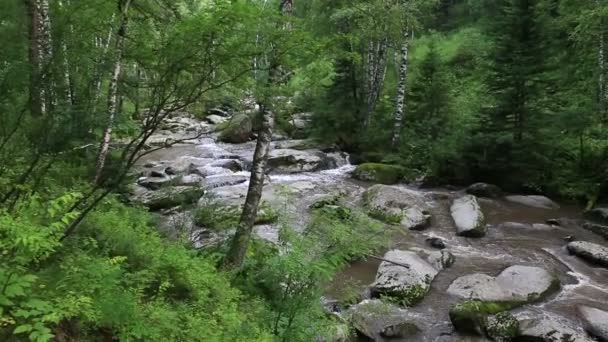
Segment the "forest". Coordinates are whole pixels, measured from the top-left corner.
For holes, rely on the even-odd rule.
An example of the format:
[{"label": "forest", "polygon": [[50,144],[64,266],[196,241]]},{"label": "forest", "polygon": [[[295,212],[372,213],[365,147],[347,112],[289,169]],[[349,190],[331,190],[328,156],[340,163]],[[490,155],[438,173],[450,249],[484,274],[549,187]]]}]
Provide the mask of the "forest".
[{"label": "forest", "polygon": [[496,341],[608,341],[608,2],[594,0],[0,0],[0,340],[5,341]]}]

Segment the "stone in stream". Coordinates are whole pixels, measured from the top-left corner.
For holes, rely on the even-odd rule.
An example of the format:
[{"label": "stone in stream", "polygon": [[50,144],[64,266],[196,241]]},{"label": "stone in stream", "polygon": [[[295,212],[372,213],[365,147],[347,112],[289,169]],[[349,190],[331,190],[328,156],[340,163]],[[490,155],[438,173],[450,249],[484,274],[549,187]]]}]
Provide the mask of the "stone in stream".
[{"label": "stone in stream", "polygon": [[165,186],[174,185],[174,177],[170,176],[166,176],[162,177],[142,177],[137,180],[137,184],[151,190],[157,190]]},{"label": "stone in stream", "polygon": [[390,186],[377,184],[367,189],[363,195],[363,203],[365,208],[370,216],[386,223],[393,224],[399,224],[408,229],[420,230],[426,228],[430,222],[430,216],[428,213],[428,207],[424,200],[424,194],[420,192],[397,186]]},{"label": "stone in stream", "polygon": [[593,243],[584,241],[573,241],[575,242],[570,242],[567,246],[568,251],[573,254],[585,260],[594,264],[608,268],[608,247]]},{"label": "stone in stream", "polygon": [[590,222],[586,222],[581,226],[585,229],[595,233],[601,236],[606,239],[608,239],[608,226],[603,225]]},{"label": "stone in stream", "polygon": [[227,121],[227,118],[218,115],[212,114],[205,117],[205,121],[206,121],[214,125],[222,124],[223,123]]},{"label": "stone in stream", "polygon": [[267,167],[271,171],[287,173],[311,172],[320,170],[323,161],[324,155],[322,152],[317,153],[309,151],[303,151],[291,149],[274,149],[269,153]]},{"label": "stone in stream", "polygon": [[504,198],[511,202],[520,204],[532,207],[543,209],[558,209],[560,206],[556,203],[550,199],[545,196],[539,195],[511,195]]},{"label": "stone in stream", "polygon": [[487,230],[484,215],[479,205],[475,196],[471,195],[467,195],[454,200],[450,210],[451,210],[451,214],[457,229],[457,234],[461,236],[472,237],[481,237],[485,235]]},{"label": "stone in stream", "polygon": [[515,317],[519,322],[519,333],[516,340],[527,341],[558,342],[593,342],[594,340],[588,336],[582,328],[575,322],[562,316],[549,312],[543,311],[536,309],[529,309],[525,311],[516,313]]},{"label": "stone in stream", "polygon": [[356,179],[373,183],[377,183],[381,184],[390,185],[398,183],[405,177],[405,170],[401,167],[387,164],[373,163],[365,163],[357,166],[352,175]]},{"label": "stone in stream", "polygon": [[203,187],[208,190],[214,189],[216,188],[235,185],[239,184],[244,183],[250,178],[243,175],[220,175],[218,176],[214,176],[205,178],[203,182]]},{"label": "stone in stream", "polygon": [[598,309],[593,307],[585,306],[580,306],[579,311],[585,323],[585,327],[588,332],[593,336],[597,337],[601,341],[608,342],[608,312],[603,310]]},{"label": "stone in stream", "polygon": [[249,141],[252,134],[253,126],[252,120],[248,115],[244,114],[237,114],[231,118],[228,122],[222,124],[222,130],[219,137],[219,141],[227,143],[232,143],[236,144],[243,143]]},{"label": "stone in stream", "polygon": [[149,191],[142,187],[136,188],[133,192],[132,201],[143,204],[153,211],[175,207],[180,205],[196,203],[204,193],[204,189],[199,187],[187,186],[175,186],[162,188],[156,191]]},{"label": "stone in stream", "polygon": [[438,273],[445,267],[449,267],[453,261],[453,256],[448,252],[443,251],[439,252],[426,253],[410,251],[393,250],[386,253],[383,258],[388,261],[383,261],[380,265],[377,272],[375,281],[371,286],[371,293],[373,297],[387,296],[400,303],[407,306],[413,305],[420,301],[430,289],[430,284]]},{"label": "stone in stream", "polygon": [[386,339],[408,337],[415,334],[419,331],[417,324],[413,318],[409,316],[408,311],[400,308],[392,304],[385,303],[377,299],[365,300],[349,309],[347,313],[347,316],[353,327],[361,334],[375,341],[383,341]]},{"label": "stone in stream", "polygon": [[484,183],[475,183],[466,188],[466,193],[479,197],[496,198],[501,197],[503,193],[501,189],[497,186],[492,184]]},{"label": "stone in stream", "polygon": [[172,161],[168,162],[168,165],[165,170],[165,173],[171,175],[178,175],[187,173],[191,173],[190,171],[197,167],[206,165],[213,160],[206,158],[202,158],[187,156],[182,156]]},{"label": "stone in stream", "polygon": [[507,268],[495,277],[480,273],[465,276],[455,279],[447,290],[448,294],[462,298],[467,300],[453,306],[450,310],[450,319],[457,330],[480,333],[484,331],[487,317],[522,305],[540,300],[559,289],[559,280],[542,268],[516,265]]},{"label": "stone in stream", "polygon": [[608,208],[595,208],[585,211],[583,215],[585,217],[584,218],[595,223],[608,226]]},{"label": "stone in stream", "polygon": [[432,238],[427,238],[426,241],[431,247],[439,249],[445,249],[446,247],[445,243],[442,239],[434,237]]}]

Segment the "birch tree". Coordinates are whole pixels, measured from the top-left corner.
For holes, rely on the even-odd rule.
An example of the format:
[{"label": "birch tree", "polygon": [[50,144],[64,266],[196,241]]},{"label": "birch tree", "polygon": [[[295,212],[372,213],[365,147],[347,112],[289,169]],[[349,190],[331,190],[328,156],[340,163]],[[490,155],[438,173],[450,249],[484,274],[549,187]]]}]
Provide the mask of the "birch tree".
[{"label": "birch tree", "polygon": [[128,26],[128,11],[132,0],[118,0],[118,8],[120,15],[120,25],[116,35],[114,57],[114,64],[108,92],[107,108],[108,116],[106,127],[101,142],[97,160],[95,183],[99,182],[101,178],[109,150],[114,123],[117,114],[119,101],[118,90],[119,82],[122,72],[122,62],[125,46],[125,42]]},{"label": "birch tree", "polygon": [[401,46],[399,57],[398,77],[397,92],[395,100],[394,118],[393,133],[391,143],[392,149],[398,148],[401,140],[402,123],[405,110],[406,101],[408,64],[409,42],[409,34],[406,29],[404,36],[404,40]]},{"label": "birch tree", "polygon": [[49,69],[52,56],[51,26],[49,12],[49,4],[48,0],[24,0],[27,12],[28,22],[29,56],[31,72],[30,77],[30,111],[33,116],[41,116],[46,115],[51,101],[50,94]]},{"label": "birch tree", "polygon": [[[246,252],[248,248],[256,218],[262,194],[268,157],[271,147],[272,134],[274,125],[274,114],[267,102],[269,101],[268,96],[264,96],[264,100],[259,101],[260,112],[262,119],[262,123],[258,133],[258,137],[254,154],[249,186],[245,202],[237,228],[236,232],[231,242],[230,249],[225,258],[224,263],[224,267],[233,267],[238,268],[243,264]],[[280,66],[278,60],[279,57],[276,44],[272,42],[269,70],[268,74],[267,87],[271,89],[280,82]],[[281,0],[279,8],[279,12],[283,15],[289,15],[293,8],[293,0]],[[279,29],[288,31],[291,27],[287,24]]]}]

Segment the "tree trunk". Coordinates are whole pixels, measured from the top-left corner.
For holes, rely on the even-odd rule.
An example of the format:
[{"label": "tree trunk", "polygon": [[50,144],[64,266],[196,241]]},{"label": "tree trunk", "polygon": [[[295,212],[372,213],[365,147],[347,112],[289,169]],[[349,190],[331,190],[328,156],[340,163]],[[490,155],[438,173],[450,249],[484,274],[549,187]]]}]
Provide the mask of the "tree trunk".
[{"label": "tree trunk", "polygon": [[28,35],[29,42],[30,80],[30,111],[33,116],[42,116],[47,114],[50,101],[49,94],[49,70],[52,53],[51,44],[51,31],[48,0],[24,0],[26,6],[29,26]]},{"label": "tree trunk", "polygon": [[260,108],[262,115],[262,124],[258,134],[258,137],[254,154],[250,182],[246,199],[237,229],[232,241],[229,251],[224,262],[225,267],[241,267],[248,247],[262,194],[266,168],[271,141],[274,122],[274,114],[261,103]]},{"label": "tree trunk", "polygon": [[408,67],[409,37],[407,32],[406,32],[404,41],[400,50],[400,59],[397,91],[395,103],[394,122],[393,134],[391,143],[391,147],[394,149],[398,148],[401,141],[401,135],[403,119],[406,106],[407,77]]},{"label": "tree trunk", "polygon": [[[599,30],[600,30],[598,46],[598,66],[599,70],[598,83],[598,105],[600,114],[600,118],[601,122],[605,124],[608,123],[608,87],[606,84],[606,80],[608,79],[606,63],[605,56],[605,51],[606,35],[604,25],[604,19],[601,17]],[[598,0],[596,5],[600,6],[600,1]]]},{"label": "tree trunk", "polygon": [[367,129],[371,123],[373,114],[375,110],[380,94],[386,73],[387,51],[387,38],[383,38],[377,41],[370,41],[367,54],[367,102],[367,107],[364,122],[364,129]]},{"label": "tree trunk", "polygon": [[122,72],[122,62],[124,51],[125,39],[128,26],[128,10],[131,0],[119,0],[119,10],[121,13],[120,26],[117,34],[115,46],[115,54],[113,71],[109,86],[107,107],[108,113],[108,119],[98,154],[95,179],[95,183],[99,183],[101,178],[109,150],[114,123],[118,108],[119,97],[118,94],[118,85]]},{"label": "tree trunk", "polygon": [[[236,232],[231,242],[230,248],[223,262],[223,268],[238,268],[242,266],[248,248],[256,218],[258,209],[262,195],[266,168],[271,145],[274,122],[274,114],[268,107],[266,103],[260,101],[260,111],[262,115],[262,123],[258,133],[256,147],[253,158],[253,163],[248,191],[243,209]],[[268,86],[278,85],[279,81],[280,67],[277,60],[276,51],[273,50],[270,60],[268,79]],[[282,0],[280,4],[279,10],[283,15],[290,14],[293,8],[293,0]],[[289,26],[280,28],[283,30],[290,30]]]},{"label": "tree trunk", "polygon": [[93,79],[93,88],[94,90],[92,103],[93,105],[93,111],[95,112],[97,108],[97,104],[101,95],[101,89],[103,76],[104,66],[106,58],[113,35],[112,24],[114,22],[115,14],[113,14],[110,21],[106,40],[100,37],[96,37],[96,47],[102,49],[96,67],[97,69]]}]

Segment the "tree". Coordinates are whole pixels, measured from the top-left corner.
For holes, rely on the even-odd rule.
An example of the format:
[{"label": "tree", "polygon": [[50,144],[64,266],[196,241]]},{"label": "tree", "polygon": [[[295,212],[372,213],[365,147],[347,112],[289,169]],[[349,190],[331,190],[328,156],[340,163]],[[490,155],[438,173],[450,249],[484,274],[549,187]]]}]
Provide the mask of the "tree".
[{"label": "tree", "polygon": [[24,0],[26,5],[29,30],[29,57],[31,70],[30,79],[30,111],[33,116],[47,115],[51,102],[50,85],[49,80],[52,55],[51,26],[48,0]]}]

